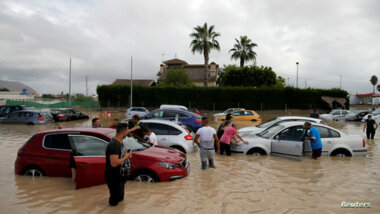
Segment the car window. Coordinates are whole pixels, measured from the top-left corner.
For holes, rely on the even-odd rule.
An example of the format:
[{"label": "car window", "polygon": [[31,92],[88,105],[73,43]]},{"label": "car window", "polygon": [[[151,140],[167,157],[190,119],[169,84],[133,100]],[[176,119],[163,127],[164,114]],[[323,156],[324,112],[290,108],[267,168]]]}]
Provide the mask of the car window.
[{"label": "car window", "polygon": [[178,135],[182,133],[181,131],[174,127],[170,126],[168,126],[168,134],[171,135]]},{"label": "car window", "polygon": [[178,112],[174,111],[164,111],[164,117],[176,117],[177,114],[180,114]]},{"label": "car window", "polygon": [[244,115],[255,115],[250,111],[244,111]]},{"label": "car window", "polygon": [[317,129],[319,133],[321,138],[330,138],[329,129],[324,127],[316,126],[315,126]]},{"label": "car window", "polygon": [[11,109],[12,108],[8,106],[7,108],[6,106],[5,113],[10,113]]},{"label": "car window", "polygon": [[263,138],[266,138],[267,139],[272,137],[276,134],[285,127],[281,125],[276,125],[274,126],[273,126],[265,130],[259,134],[257,135]]},{"label": "car window", "polygon": [[188,118],[191,117],[183,113],[179,113],[179,117],[184,118]]},{"label": "car window", "polygon": [[14,106],[13,109],[13,111],[17,111],[21,110],[21,107],[19,106]]},{"label": "car window", "polygon": [[0,113],[6,113],[6,107],[5,106],[1,106],[0,109]]},{"label": "car window", "polygon": [[145,126],[149,127],[150,130],[157,135],[169,135],[169,130],[167,125],[156,123],[144,123],[144,127]]},{"label": "car window", "polygon": [[165,112],[161,111],[155,111],[157,112],[152,112],[148,118],[163,118],[163,113]]},{"label": "car window", "polygon": [[303,141],[305,134],[305,130],[303,126],[294,126],[296,127],[291,127],[286,129],[279,134],[279,138],[280,140],[297,141]]},{"label": "car window", "polygon": [[74,113],[78,115],[82,113],[81,112],[77,110],[74,110]]},{"label": "car window", "polygon": [[235,112],[231,115],[235,116],[239,116],[244,115],[244,111],[238,111],[236,112]]},{"label": "car window", "polygon": [[75,146],[76,152],[78,156],[104,156],[105,154],[106,149],[107,145],[107,142],[103,140],[96,137],[83,135],[71,135],[69,136],[72,142]]},{"label": "car window", "polygon": [[340,136],[339,132],[329,129],[330,130],[331,138],[340,138]]},{"label": "car window", "polygon": [[48,134],[50,135],[46,135],[44,139],[44,147],[47,148],[52,149],[56,149],[71,150],[71,147],[68,136],[67,134]]},{"label": "car window", "polygon": [[15,112],[10,114],[10,118],[16,118],[20,117],[21,112],[20,114],[20,112]]}]

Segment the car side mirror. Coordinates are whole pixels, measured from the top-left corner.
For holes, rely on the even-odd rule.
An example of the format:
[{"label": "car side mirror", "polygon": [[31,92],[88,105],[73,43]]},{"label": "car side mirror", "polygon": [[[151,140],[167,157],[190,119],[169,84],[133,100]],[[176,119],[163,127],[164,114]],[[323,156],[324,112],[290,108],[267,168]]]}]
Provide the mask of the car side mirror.
[{"label": "car side mirror", "polygon": [[280,136],[278,135],[277,135],[273,138],[276,140],[280,140]]}]

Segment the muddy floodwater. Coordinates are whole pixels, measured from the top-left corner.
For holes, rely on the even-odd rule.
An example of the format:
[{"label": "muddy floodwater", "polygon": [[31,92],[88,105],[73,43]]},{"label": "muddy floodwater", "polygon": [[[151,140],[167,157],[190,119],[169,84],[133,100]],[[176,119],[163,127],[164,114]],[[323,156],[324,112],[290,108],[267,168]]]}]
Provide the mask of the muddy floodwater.
[{"label": "muddy floodwater", "polygon": [[[235,154],[231,157],[221,156],[216,156],[216,169],[201,171],[198,153],[188,154],[191,170],[189,176],[172,182],[150,184],[134,182],[127,182],[125,200],[116,207],[108,207],[108,190],[106,185],[102,185],[75,191],[75,185],[70,178],[43,177],[36,178],[14,175],[14,164],[18,148],[24,144],[35,132],[57,128],[57,123],[40,126],[12,125],[0,125],[0,213],[4,214],[15,213],[208,213],[358,213],[380,213],[380,133],[372,140],[367,141],[368,153],[366,157],[339,158],[331,157],[322,157],[320,161],[316,161],[304,156],[303,161],[294,161],[276,157],[266,156],[258,157]],[[358,134],[365,137],[362,131],[363,124],[356,122],[343,123],[335,122],[327,122],[332,126],[348,133]],[[341,202],[367,202],[372,204],[372,208],[341,208]],[[65,127],[74,127],[89,126],[91,121],[76,121],[63,123]],[[263,121],[277,115],[264,115]],[[239,123],[241,128],[252,123]],[[216,127],[217,123],[213,121],[212,126]],[[102,121],[109,124],[111,121]]]}]

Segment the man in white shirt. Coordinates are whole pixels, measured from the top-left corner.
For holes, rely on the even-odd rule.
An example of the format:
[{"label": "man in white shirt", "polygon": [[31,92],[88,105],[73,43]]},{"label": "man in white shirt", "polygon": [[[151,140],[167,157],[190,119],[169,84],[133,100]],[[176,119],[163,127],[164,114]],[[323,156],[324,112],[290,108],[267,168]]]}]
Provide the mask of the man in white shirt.
[{"label": "man in white shirt", "polygon": [[157,139],[157,135],[156,137],[155,133],[151,132],[149,128],[145,127],[143,129],[143,134],[145,135],[144,139],[146,139],[148,143],[150,143],[154,145],[154,146],[158,145]]},{"label": "man in white shirt", "polygon": [[198,129],[195,137],[194,142],[197,143],[197,144],[200,149],[200,155],[202,167],[202,170],[205,170],[207,166],[207,159],[209,162],[209,167],[211,168],[215,168],[214,163],[214,154],[215,156],[214,142],[216,142],[217,147],[217,151],[219,154],[220,150],[220,144],[216,132],[212,127],[208,126],[208,121],[207,117],[203,117],[202,120],[202,128]]}]

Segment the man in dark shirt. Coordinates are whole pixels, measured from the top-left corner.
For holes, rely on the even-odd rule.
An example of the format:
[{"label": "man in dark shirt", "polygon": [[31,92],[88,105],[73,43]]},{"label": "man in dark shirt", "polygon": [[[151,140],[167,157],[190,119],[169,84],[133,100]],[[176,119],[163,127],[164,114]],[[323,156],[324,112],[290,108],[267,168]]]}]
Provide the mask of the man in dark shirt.
[{"label": "man in dark shirt", "polygon": [[310,117],[315,118],[319,118],[319,114],[318,114],[316,109],[313,109],[313,111],[310,115]]},{"label": "man in dark shirt", "polygon": [[124,194],[125,182],[127,181],[127,177],[129,173],[130,167],[130,163],[129,159],[132,158],[132,153],[127,151],[126,148],[122,142],[124,138],[128,135],[129,131],[126,124],[120,123],[117,127],[116,131],[116,135],[112,138],[106,149],[106,161],[105,178],[110,194],[109,203],[111,206],[115,206],[124,199]]},{"label": "man in dark shirt", "polygon": [[142,139],[144,138],[143,127],[140,121],[140,119],[138,115],[133,115],[131,121],[128,125],[129,127],[129,131],[132,133],[136,136],[140,137]]},{"label": "man in dark shirt", "polygon": [[367,139],[374,139],[374,137],[376,130],[378,127],[378,125],[375,120],[372,119],[372,115],[368,115],[368,118],[365,123],[363,129],[363,133],[366,129]]}]

